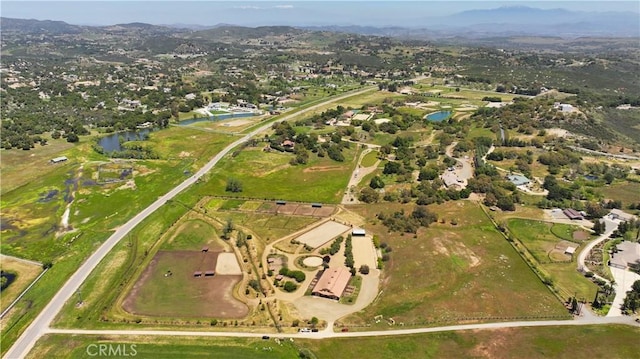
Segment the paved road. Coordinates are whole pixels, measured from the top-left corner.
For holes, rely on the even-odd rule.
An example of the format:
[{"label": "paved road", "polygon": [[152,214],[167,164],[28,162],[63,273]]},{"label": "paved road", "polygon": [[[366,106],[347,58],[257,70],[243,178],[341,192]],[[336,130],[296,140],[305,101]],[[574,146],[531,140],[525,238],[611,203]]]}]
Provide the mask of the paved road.
[{"label": "paved road", "polygon": [[[588,268],[585,264],[585,260],[588,255],[595,246],[605,240],[608,239],[616,228],[617,230],[618,222],[605,217],[603,220],[605,224],[605,232],[596,239],[587,244],[583,250],[579,253],[577,261],[578,265],[578,270],[588,271]],[[605,282],[609,283],[610,281],[594,273],[595,277],[605,281]]]},{"label": "paved road", "polygon": [[626,292],[631,290],[634,282],[640,280],[640,275],[625,269],[621,269],[614,267],[609,267],[615,281],[614,286],[616,293],[615,297],[607,316],[608,317],[622,316],[623,314],[621,308],[626,296]]},{"label": "paved road", "polygon": [[[256,129],[229,145],[214,157],[196,173],[159,198],[149,206],[143,210],[122,226],[99,247],[80,267],[68,280],[26,330],[22,334],[7,353],[4,358],[23,358],[32,349],[36,342],[48,329],[50,325],[65,303],[77,290],[103,258],[112,250],[114,246],[136,226],[155,211],[188,187],[195,183],[208,172],[225,156],[237,146],[271,127],[271,122]],[[327,100],[300,111],[283,117],[278,121],[285,121],[306,112],[315,110],[329,103],[373,90],[375,87],[371,86],[361,90],[353,91]]]}]

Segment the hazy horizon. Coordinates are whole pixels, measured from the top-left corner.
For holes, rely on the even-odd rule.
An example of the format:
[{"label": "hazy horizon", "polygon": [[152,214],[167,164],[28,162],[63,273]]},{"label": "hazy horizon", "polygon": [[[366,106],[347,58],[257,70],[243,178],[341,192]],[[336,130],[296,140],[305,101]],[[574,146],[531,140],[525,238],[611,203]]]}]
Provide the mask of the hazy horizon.
[{"label": "hazy horizon", "polygon": [[468,10],[491,9],[508,6],[526,6],[541,9],[564,9],[572,11],[597,12],[631,12],[640,13],[640,2],[636,1],[438,1],[298,1],[168,1],[1,1],[0,8],[3,17],[28,19],[64,21],[71,24],[82,25],[110,25],[123,23],[140,22],[158,25],[172,25],[177,24],[210,26],[222,23],[249,26],[274,25],[310,26],[343,25],[382,26],[426,26],[425,19],[449,15]]}]

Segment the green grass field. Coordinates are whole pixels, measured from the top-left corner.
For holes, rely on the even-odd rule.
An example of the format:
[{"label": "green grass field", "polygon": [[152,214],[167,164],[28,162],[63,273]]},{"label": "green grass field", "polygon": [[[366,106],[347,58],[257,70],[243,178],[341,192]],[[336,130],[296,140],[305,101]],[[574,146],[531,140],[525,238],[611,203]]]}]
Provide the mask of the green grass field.
[{"label": "green grass field", "polygon": [[[507,220],[507,224],[510,231],[526,248],[536,260],[539,267],[550,276],[562,297],[567,298],[574,295],[588,300],[596,295],[597,286],[578,272],[576,262],[572,257],[562,254],[566,246],[580,246],[579,240],[577,244],[572,236],[573,232],[580,229],[578,227],[565,224],[550,223],[519,218],[512,218]],[[580,252],[581,248],[577,247],[576,254]],[[560,262],[564,259],[570,262]]]},{"label": "green grass field", "polygon": [[[292,343],[288,341],[279,346],[272,340],[267,341],[257,338],[220,338],[216,339],[198,338],[144,337],[127,337],[127,338],[107,336],[97,337],[79,336],[48,335],[39,341],[36,347],[27,358],[85,358],[90,357],[88,353],[95,353],[95,347],[91,344],[107,344],[120,345],[127,348],[129,355],[136,358],[163,359],[186,358],[218,358],[241,359],[259,359],[298,358],[298,351]],[[131,355],[134,348],[136,352],[135,356]],[[136,347],[130,347],[133,343]]]},{"label": "green grass field", "polygon": [[633,203],[634,204],[640,203],[640,183],[633,182],[627,181],[616,181],[609,186],[601,187],[596,190],[602,193],[605,198],[613,200],[618,200],[622,201],[623,208]]},{"label": "green grass field", "polygon": [[252,198],[295,200],[309,202],[334,203],[339,202],[355,164],[353,160],[358,151],[354,147],[343,150],[345,162],[336,162],[327,157],[321,158],[312,155],[307,165],[290,166],[289,161],[293,158],[292,154],[275,152],[263,152],[261,148],[251,148],[243,150],[236,157],[224,159],[217,168],[212,170],[209,181],[202,186],[203,194],[214,195],[230,195],[225,190],[227,179],[232,178],[238,179],[242,184],[242,191],[233,195]]},{"label": "green grass field", "polygon": [[[369,323],[375,328],[390,328],[384,321],[378,324],[373,323],[374,316],[379,315],[410,325],[433,325],[437,323],[461,321],[470,318],[508,318],[535,316],[548,317],[566,317],[566,312],[560,303],[540,281],[512,247],[497,231],[478,206],[470,201],[457,201],[429,207],[445,222],[435,224],[419,231],[417,237],[411,234],[390,233],[377,220],[367,225],[367,229],[393,248],[390,261],[385,263],[382,280],[381,293],[376,302],[361,312],[342,320],[346,324],[364,325]],[[384,204],[360,206],[355,210],[365,218],[374,218],[376,213],[404,208],[406,213],[412,211],[410,206]],[[449,224],[455,218],[457,225]]]},{"label": "green grass field", "polygon": [[360,164],[364,167],[370,167],[374,165],[377,162],[379,153],[378,151],[371,151],[365,155]]},{"label": "green grass field", "polygon": [[211,251],[222,251],[225,247],[224,243],[222,243],[216,230],[211,224],[201,219],[191,219],[185,221],[168,240],[161,245],[161,250],[188,250],[199,251],[205,245],[209,247]]},{"label": "green grass field", "polygon": [[627,326],[611,325],[607,326],[517,328],[474,331],[446,332],[392,337],[355,338],[334,339],[317,341],[307,340],[297,342],[314,353],[317,358],[339,358],[343,359],[372,358],[381,359],[412,358],[563,358],[631,358],[637,356],[637,338],[640,333],[640,329]]},{"label": "green grass field", "polygon": [[[0,190],[0,194],[4,195],[12,190],[29,183],[30,181],[46,175],[68,165],[64,163],[53,165],[49,161],[53,158],[66,154],[74,145],[62,139],[58,140],[50,140],[46,146],[36,145],[33,149],[26,151],[19,149],[6,150],[4,149],[0,150],[0,155],[2,159],[0,166],[0,175],[2,179],[2,185]],[[75,162],[73,158],[69,162]]]},{"label": "green grass field", "polygon": [[189,358],[252,359],[272,358],[287,359],[301,358],[300,351],[312,354],[312,358],[323,359],[335,358],[346,359],[374,358],[378,359],[415,358],[557,358],[601,358],[624,359],[637,357],[637,338],[640,334],[640,329],[621,325],[511,328],[505,329],[449,332],[396,336],[382,336],[366,338],[342,338],[319,340],[296,339],[293,343],[287,340],[278,345],[274,339],[185,337],[149,337],[135,336],[125,337],[113,336],[45,335],[26,358],[88,358],[87,350],[93,353],[95,345],[104,344],[118,345],[131,351],[131,344],[135,344],[136,358],[167,359],[179,357]]},{"label": "green grass field", "polygon": [[233,223],[247,228],[257,235],[261,240],[270,242],[295,232],[317,221],[317,218],[301,216],[292,216],[245,212],[228,212],[221,211],[210,213],[213,216],[223,219],[231,219]]}]

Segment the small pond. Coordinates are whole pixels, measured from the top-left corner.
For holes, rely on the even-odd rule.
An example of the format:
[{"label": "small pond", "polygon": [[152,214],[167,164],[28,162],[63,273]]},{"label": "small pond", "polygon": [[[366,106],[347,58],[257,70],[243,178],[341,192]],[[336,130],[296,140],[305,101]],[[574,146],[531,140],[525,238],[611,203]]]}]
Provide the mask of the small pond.
[{"label": "small pond", "polygon": [[429,121],[436,122],[440,122],[446,119],[451,115],[451,111],[440,111],[432,113],[431,113],[425,116],[425,118]]},{"label": "small pond", "polygon": [[145,140],[149,133],[153,131],[153,129],[142,129],[134,131],[127,131],[114,133],[99,139],[98,145],[102,147],[105,152],[122,151],[121,142],[121,137],[123,142]]},{"label": "small pond", "polygon": [[4,290],[6,288],[15,281],[15,280],[17,276],[15,273],[10,272],[0,271],[0,276],[5,280],[2,280],[2,284],[0,287],[0,291]]}]

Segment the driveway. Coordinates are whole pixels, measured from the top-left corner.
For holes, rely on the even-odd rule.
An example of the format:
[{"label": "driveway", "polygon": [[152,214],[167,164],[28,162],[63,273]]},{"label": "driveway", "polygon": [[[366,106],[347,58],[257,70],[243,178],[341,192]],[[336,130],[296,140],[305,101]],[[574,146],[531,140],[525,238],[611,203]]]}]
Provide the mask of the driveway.
[{"label": "driveway", "polygon": [[315,317],[328,322],[327,331],[333,330],[333,322],[349,314],[357,312],[363,309],[373,302],[378,294],[379,278],[380,270],[372,268],[368,275],[362,275],[363,278],[361,288],[355,303],[350,305],[346,304],[341,304],[334,300],[312,296],[304,296],[294,301],[293,303],[302,317],[307,318]]},{"label": "driveway", "polygon": [[626,292],[631,290],[632,286],[635,281],[640,280],[640,276],[636,273],[618,268],[614,267],[609,267],[613,276],[615,281],[614,286],[616,293],[616,295],[610,310],[607,315],[607,317],[623,316],[622,315],[621,307],[623,303],[626,296]]}]

